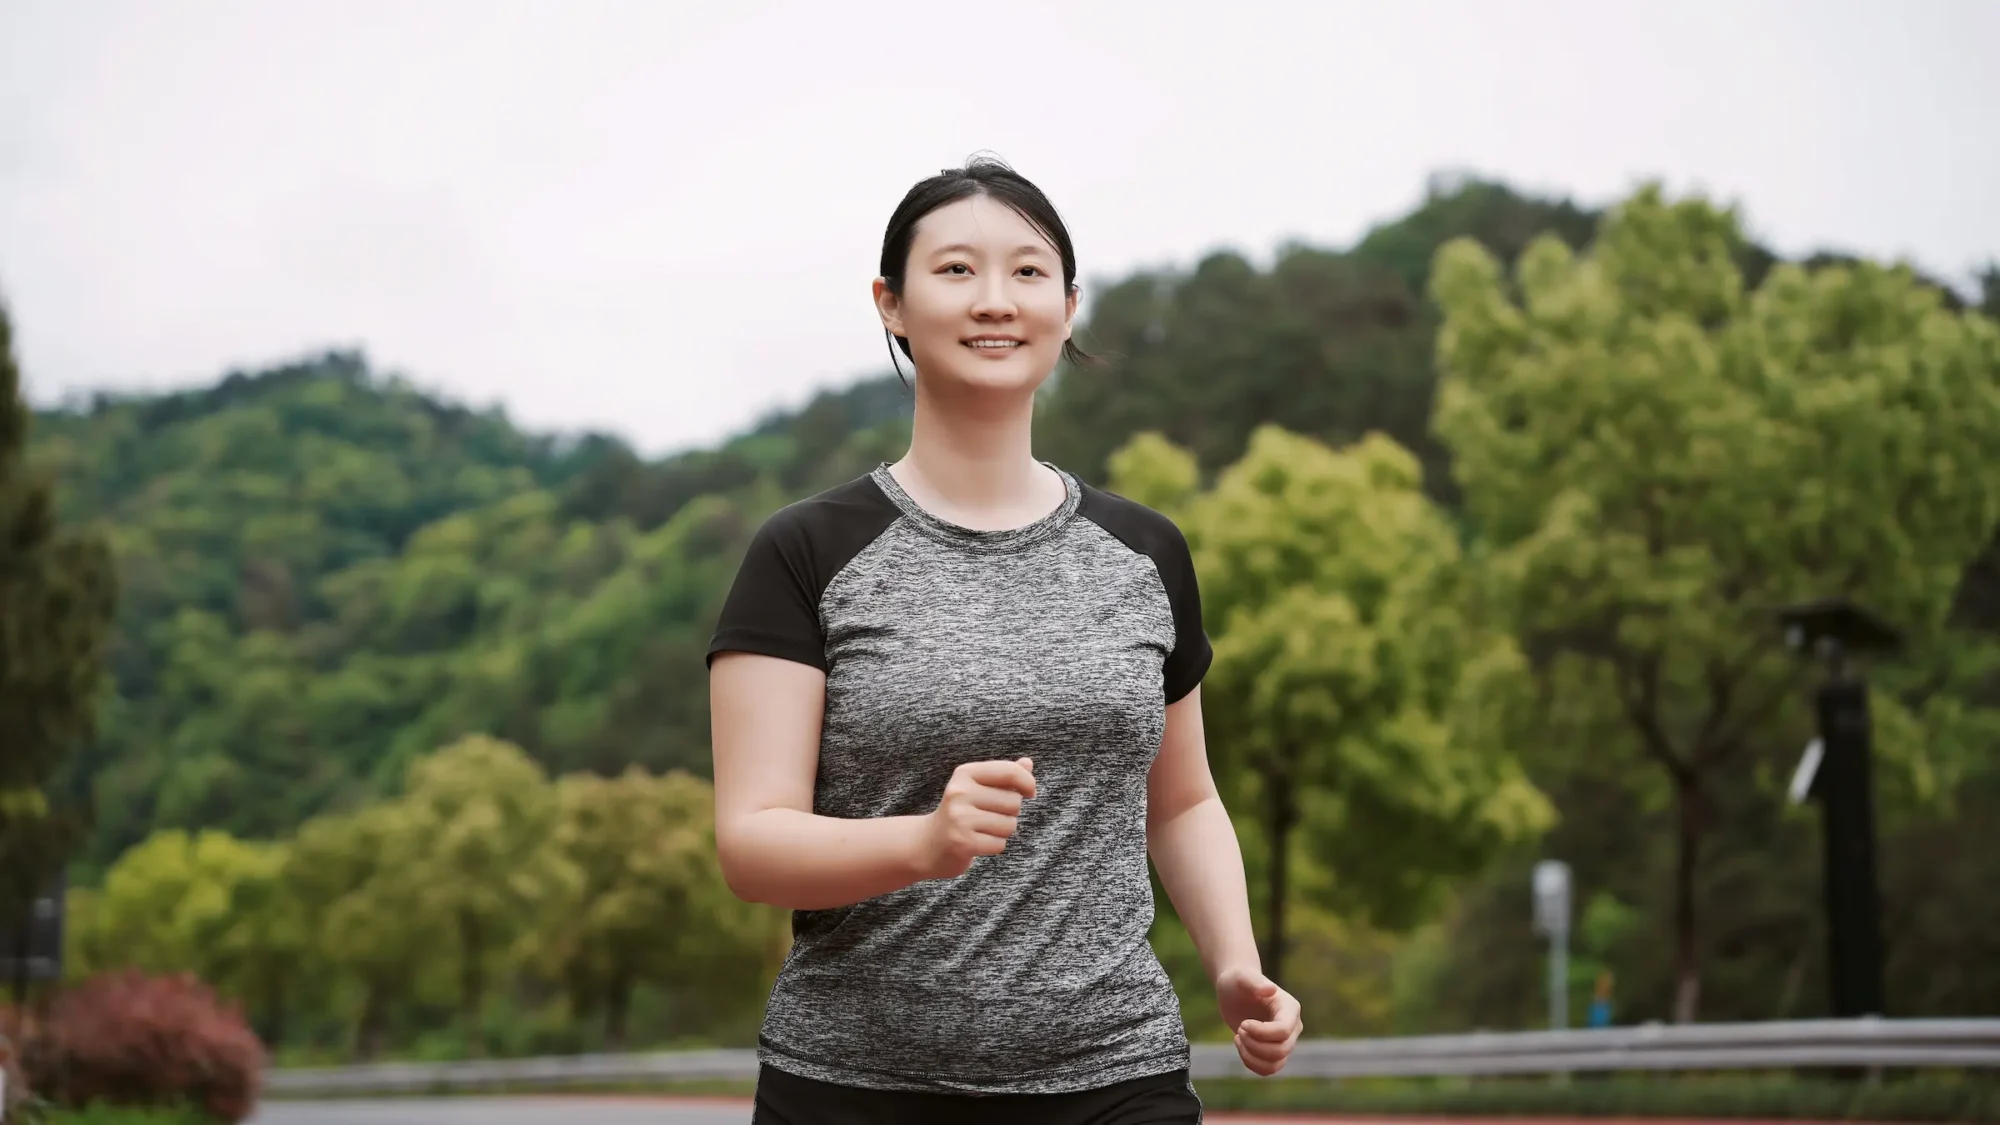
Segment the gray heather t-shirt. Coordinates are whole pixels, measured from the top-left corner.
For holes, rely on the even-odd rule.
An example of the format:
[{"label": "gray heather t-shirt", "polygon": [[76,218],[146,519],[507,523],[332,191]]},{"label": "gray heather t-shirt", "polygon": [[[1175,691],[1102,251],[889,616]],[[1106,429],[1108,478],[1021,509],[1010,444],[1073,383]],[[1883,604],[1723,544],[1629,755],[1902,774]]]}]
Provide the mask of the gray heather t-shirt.
[{"label": "gray heather t-shirt", "polygon": [[884,468],[776,512],[753,537],[709,648],[763,653],[823,668],[828,679],[813,811],[843,819],[931,813],[956,767],[969,761],[1032,757],[1037,784],[1002,855],[977,858],[963,877],[925,881],[848,907],[794,914],[794,943],[775,983],[759,1038],[762,1063],[820,1081],[878,1088],[996,1093],[1072,1092],[1186,1067],[1189,1051],[1177,998],[1147,939],[1154,912],[1146,843],[1147,775],[1163,738],[1165,706],[1194,690],[1212,658],[1187,545],[1176,525],[1154,510],[1064,477],[1067,495],[1061,508],[1026,526],[1002,531],[966,530],[923,511]]}]

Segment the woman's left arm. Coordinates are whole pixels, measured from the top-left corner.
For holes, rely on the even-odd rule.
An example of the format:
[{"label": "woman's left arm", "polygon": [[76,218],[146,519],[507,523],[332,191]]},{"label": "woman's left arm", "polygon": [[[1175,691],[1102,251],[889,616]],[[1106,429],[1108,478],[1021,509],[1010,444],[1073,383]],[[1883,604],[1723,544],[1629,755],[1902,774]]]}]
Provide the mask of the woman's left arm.
[{"label": "woman's left arm", "polygon": [[1255,1073],[1271,1076],[1283,1068],[1303,1028],[1297,999],[1264,976],[1252,928],[1242,856],[1233,825],[1217,791],[1207,758],[1198,687],[1167,707],[1165,736],[1149,777],[1147,831],[1151,857],[1178,916],[1189,932],[1216,991],[1223,1019],[1234,1029],[1236,1047],[1245,1065]]}]

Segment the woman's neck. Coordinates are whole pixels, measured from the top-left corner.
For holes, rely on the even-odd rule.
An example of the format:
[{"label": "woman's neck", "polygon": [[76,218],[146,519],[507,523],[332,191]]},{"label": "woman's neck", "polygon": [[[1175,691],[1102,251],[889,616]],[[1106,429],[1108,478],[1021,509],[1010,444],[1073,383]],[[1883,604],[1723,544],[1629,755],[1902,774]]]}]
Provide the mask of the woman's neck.
[{"label": "woman's neck", "polygon": [[968,395],[967,400],[940,402],[919,384],[909,452],[890,468],[899,485],[919,504],[945,520],[976,529],[1002,529],[1025,525],[1059,507],[1064,502],[1064,486],[1059,476],[1032,457],[1033,397],[1010,403],[981,402]]}]

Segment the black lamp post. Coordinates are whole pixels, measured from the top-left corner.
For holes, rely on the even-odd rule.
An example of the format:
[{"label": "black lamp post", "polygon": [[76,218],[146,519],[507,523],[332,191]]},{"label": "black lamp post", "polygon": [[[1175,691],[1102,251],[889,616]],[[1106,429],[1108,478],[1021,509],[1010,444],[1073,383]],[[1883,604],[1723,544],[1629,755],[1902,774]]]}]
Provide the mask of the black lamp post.
[{"label": "black lamp post", "polygon": [[1852,666],[1852,655],[1899,652],[1903,639],[1892,626],[1845,599],[1827,599],[1779,609],[1789,647],[1825,660],[1829,674],[1815,693],[1820,736],[1801,763],[1793,795],[1817,800],[1822,812],[1826,910],[1832,1012],[1837,1018],[1884,1014],[1883,957],[1878,911],[1871,756],[1871,727],[1866,683]]}]

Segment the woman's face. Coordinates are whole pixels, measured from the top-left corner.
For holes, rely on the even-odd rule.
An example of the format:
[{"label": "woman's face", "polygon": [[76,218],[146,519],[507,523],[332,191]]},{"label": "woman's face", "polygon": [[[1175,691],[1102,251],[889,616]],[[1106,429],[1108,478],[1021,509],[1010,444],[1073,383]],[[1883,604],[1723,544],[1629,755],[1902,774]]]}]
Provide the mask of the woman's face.
[{"label": "woman's face", "polygon": [[920,379],[935,387],[946,385],[993,391],[1022,390],[1032,393],[1051,373],[1070,334],[1076,301],[1064,288],[1060,256],[1049,241],[1007,204],[977,194],[954,202],[927,214],[916,227],[900,299],[876,282],[876,301],[886,328],[908,339]]}]

